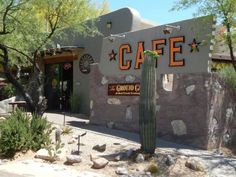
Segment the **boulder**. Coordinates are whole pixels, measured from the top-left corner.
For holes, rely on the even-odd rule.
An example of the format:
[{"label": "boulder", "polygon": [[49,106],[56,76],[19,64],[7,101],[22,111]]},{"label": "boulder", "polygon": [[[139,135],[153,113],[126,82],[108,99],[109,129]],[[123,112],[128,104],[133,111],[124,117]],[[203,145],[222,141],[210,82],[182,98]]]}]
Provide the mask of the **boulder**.
[{"label": "boulder", "polygon": [[197,171],[204,171],[204,169],[201,163],[193,159],[190,158],[186,161],[185,166],[192,170]]},{"label": "boulder", "polygon": [[66,158],[66,163],[72,164],[75,163],[80,163],[82,160],[80,156],[76,155],[67,155]]},{"label": "boulder", "polygon": [[55,161],[56,160],[54,155],[55,155],[54,151],[50,151],[44,148],[39,150],[38,150],[35,155],[35,158],[38,158],[44,160],[51,161]]},{"label": "boulder", "polygon": [[144,162],[145,158],[144,157],[141,153],[139,153],[136,158],[135,160],[137,163],[141,163]]},{"label": "boulder", "polygon": [[68,142],[68,144],[72,144],[77,142],[78,141],[74,138],[71,138]]},{"label": "boulder", "polygon": [[93,149],[100,152],[104,152],[106,149],[106,144],[102,144],[104,145],[96,145],[91,149]]},{"label": "boulder", "polygon": [[175,162],[172,156],[171,155],[167,155],[165,162],[167,166],[171,166],[171,165],[175,164]]},{"label": "boulder", "polygon": [[90,159],[93,163],[93,164],[92,168],[99,169],[103,168],[110,162],[106,159],[101,157],[95,157],[91,155],[90,154]]}]

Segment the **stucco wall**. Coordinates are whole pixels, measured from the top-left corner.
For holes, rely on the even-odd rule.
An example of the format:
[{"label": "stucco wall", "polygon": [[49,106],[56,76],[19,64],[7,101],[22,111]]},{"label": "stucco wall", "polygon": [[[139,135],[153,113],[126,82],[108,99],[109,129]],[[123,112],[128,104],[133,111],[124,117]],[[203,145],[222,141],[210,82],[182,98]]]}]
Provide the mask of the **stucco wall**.
[{"label": "stucco wall", "polygon": [[[159,78],[157,92],[157,135],[165,139],[206,149],[209,148],[215,148],[220,144],[228,144],[229,142],[225,143],[221,140],[226,137],[225,132],[229,132],[229,138],[231,142],[236,135],[235,126],[236,119],[235,116],[235,98],[220,78],[213,74],[180,74],[174,75],[172,91],[166,91],[162,85],[162,79]],[[139,96],[108,96],[107,89],[109,83],[125,83],[130,81],[127,76],[111,77],[103,76],[100,72],[97,66],[93,66],[91,75],[90,90],[91,102],[90,100],[91,115],[90,119],[91,123],[105,125],[110,124],[114,126],[114,128],[138,132],[139,128],[138,124],[139,114],[138,106]],[[139,82],[141,78],[137,77],[133,77],[132,82]]]}]

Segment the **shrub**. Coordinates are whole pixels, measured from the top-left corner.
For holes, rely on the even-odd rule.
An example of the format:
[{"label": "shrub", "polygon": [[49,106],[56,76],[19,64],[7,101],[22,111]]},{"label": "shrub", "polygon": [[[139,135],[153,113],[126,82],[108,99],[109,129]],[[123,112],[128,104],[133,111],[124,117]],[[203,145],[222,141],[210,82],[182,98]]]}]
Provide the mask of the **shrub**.
[{"label": "shrub", "polygon": [[230,67],[226,67],[222,69],[221,69],[220,73],[223,77],[227,85],[228,84],[234,91],[235,93],[236,91],[236,72],[232,66]]},{"label": "shrub", "polygon": [[71,127],[66,126],[62,128],[62,133],[60,134],[64,135],[67,135],[73,133],[73,131]]},{"label": "shrub", "polygon": [[150,164],[147,169],[147,171],[148,171],[152,174],[157,174],[159,171],[159,169],[157,165],[155,164]]},{"label": "shrub", "polygon": [[1,91],[2,99],[6,99],[12,97],[16,95],[16,91],[14,87],[13,88],[12,84],[8,84],[2,88]]},{"label": "shrub", "polygon": [[18,109],[13,113],[4,121],[0,122],[0,154],[3,156],[8,157],[12,157],[14,156],[16,152],[30,150],[28,149],[37,150],[39,149],[43,146],[45,146],[50,143],[50,136],[51,130],[52,132],[51,125],[45,120],[47,119],[34,115],[33,114],[32,118],[24,112]]}]

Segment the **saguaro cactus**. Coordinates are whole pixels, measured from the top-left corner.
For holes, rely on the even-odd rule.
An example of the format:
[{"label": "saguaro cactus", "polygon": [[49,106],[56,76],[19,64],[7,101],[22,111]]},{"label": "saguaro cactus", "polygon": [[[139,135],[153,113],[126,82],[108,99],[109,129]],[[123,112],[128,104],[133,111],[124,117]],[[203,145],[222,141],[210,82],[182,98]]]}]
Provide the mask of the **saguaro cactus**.
[{"label": "saguaro cactus", "polygon": [[142,70],[141,87],[141,91],[139,103],[139,126],[140,134],[141,150],[148,153],[153,153],[155,152],[156,142],[156,83],[156,61],[158,57],[159,56],[155,53],[151,51],[146,51],[145,53],[145,57],[144,64]]}]

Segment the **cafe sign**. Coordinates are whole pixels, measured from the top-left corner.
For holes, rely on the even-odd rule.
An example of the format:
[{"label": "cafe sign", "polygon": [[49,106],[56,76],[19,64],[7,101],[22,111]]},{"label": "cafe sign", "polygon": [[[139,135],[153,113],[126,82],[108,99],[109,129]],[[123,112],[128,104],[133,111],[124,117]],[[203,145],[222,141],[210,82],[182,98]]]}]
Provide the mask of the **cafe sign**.
[{"label": "cafe sign", "polygon": [[116,83],[114,84],[108,84],[108,95],[111,96],[139,96],[140,94],[140,83]]},{"label": "cafe sign", "polygon": [[101,72],[105,75],[114,76],[130,74],[138,76],[141,75],[141,70],[144,60],[144,50],[150,50],[155,51],[161,56],[158,60],[158,67],[157,71],[159,74],[178,73],[184,73],[209,72],[209,64],[211,49],[211,43],[213,27],[213,16],[207,16],[179,22],[167,25],[163,25],[137,31],[124,33],[107,37],[103,39],[103,43],[100,63],[99,66]]}]

